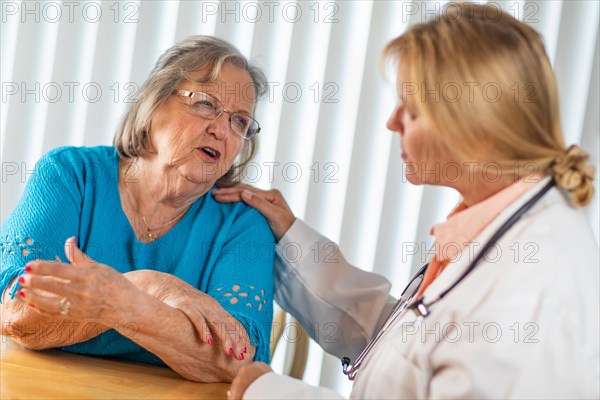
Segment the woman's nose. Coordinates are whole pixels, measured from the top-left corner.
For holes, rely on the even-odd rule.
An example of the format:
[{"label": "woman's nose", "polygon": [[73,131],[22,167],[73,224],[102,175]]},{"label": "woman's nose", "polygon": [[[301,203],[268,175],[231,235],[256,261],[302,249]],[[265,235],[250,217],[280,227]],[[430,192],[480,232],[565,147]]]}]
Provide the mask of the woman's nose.
[{"label": "woman's nose", "polygon": [[399,108],[396,108],[392,113],[388,119],[386,125],[389,130],[397,132],[401,134],[402,135],[403,133],[401,117],[401,115],[399,112]]},{"label": "woman's nose", "polygon": [[208,128],[208,132],[214,135],[218,140],[222,140],[226,139],[229,134],[230,128],[229,115],[223,112],[219,117],[215,119],[210,121]]}]

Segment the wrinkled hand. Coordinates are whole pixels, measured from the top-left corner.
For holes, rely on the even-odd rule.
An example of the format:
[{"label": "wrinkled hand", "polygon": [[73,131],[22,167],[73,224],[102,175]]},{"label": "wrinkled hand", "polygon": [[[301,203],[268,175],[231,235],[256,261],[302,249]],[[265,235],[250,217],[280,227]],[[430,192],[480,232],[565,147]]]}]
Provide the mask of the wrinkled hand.
[{"label": "wrinkled hand", "polygon": [[251,384],[262,375],[274,371],[267,364],[260,362],[254,362],[241,368],[232,383],[230,389],[227,394],[229,400],[235,400],[242,399],[244,393]]},{"label": "wrinkled hand", "polygon": [[295,217],[281,193],[277,189],[267,190],[261,190],[245,184],[240,184],[232,187],[213,189],[212,194],[217,201],[226,203],[243,201],[250,206],[255,208],[265,216],[278,242],[295,221]]},{"label": "wrinkled hand", "polygon": [[166,304],[183,312],[188,318],[196,330],[201,341],[211,345],[215,339],[220,342],[223,352],[231,356],[241,360],[254,357],[255,348],[250,343],[249,336],[242,324],[232,316],[212,297],[202,292],[175,276],[154,270],[138,270],[124,274],[128,279],[141,290]]},{"label": "wrinkled hand", "polygon": [[57,318],[67,318],[100,323],[107,326],[111,326],[119,321],[127,318],[128,306],[134,299],[133,294],[140,292],[124,276],[109,266],[95,262],[78,248],[75,242],[75,237],[70,237],[65,243],[65,253],[71,264],[53,261],[36,260],[27,264],[25,268],[26,272],[19,280],[21,287],[19,295],[34,311],[46,316]]}]

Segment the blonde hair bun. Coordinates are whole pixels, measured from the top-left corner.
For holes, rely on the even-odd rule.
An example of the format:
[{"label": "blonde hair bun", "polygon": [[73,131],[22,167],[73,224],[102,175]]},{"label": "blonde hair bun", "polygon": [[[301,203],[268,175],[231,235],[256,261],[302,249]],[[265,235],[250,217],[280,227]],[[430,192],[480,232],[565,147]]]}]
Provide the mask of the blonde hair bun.
[{"label": "blonde hair bun", "polygon": [[557,186],[567,191],[570,195],[572,203],[578,206],[586,206],[591,200],[594,193],[593,182],[595,171],[595,167],[588,162],[589,154],[577,145],[571,145],[567,150],[555,158],[554,162],[551,166],[551,173],[555,180]]}]

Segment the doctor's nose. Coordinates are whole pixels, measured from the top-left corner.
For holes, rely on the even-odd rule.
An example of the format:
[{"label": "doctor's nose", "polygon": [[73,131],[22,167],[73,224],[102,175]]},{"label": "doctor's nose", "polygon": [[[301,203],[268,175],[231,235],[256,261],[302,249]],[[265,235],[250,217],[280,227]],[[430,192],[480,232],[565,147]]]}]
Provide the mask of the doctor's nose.
[{"label": "doctor's nose", "polygon": [[396,107],[388,119],[386,125],[387,128],[392,131],[397,132],[402,136],[403,132],[402,115],[400,111],[401,109],[400,107]]}]

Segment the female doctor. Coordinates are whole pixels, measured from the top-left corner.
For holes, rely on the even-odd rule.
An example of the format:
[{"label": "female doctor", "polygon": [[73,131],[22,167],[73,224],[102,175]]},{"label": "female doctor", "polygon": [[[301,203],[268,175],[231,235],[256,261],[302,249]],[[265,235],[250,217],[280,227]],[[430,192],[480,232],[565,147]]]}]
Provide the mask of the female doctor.
[{"label": "female doctor", "polygon": [[[392,284],[382,277],[351,266],[340,255],[335,262],[316,262],[312,256],[289,260],[284,251],[291,242],[304,247],[329,241],[295,218],[278,191],[261,191],[247,186],[214,190],[214,196],[222,201],[242,200],[265,214],[277,238],[276,300],[316,338],[325,337],[313,327],[336,323],[336,339],[319,343],[326,351],[343,358],[344,373],[354,380],[352,398],[596,398],[600,397],[598,248],[584,214],[578,208],[592,200],[594,168],[587,163],[588,155],[577,146],[565,147],[561,130],[556,80],[539,34],[507,14],[488,16],[484,7],[471,4],[453,4],[438,19],[414,26],[385,47],[384,56],[396,62],[398,103],[386,126],[400,135],[401,153],[410,183],[448,186],[461,192],[462,200],[445,221],[431,228],[435,237],[434,254],[425,268],[416,275],[398,302],[388,294]],[[255,363],[241,369],[231,387],[229,398],[337,398],[337,393],[273,373],[265,363]],[[436,176],[425,171],[448,171],[451,165],[458,174]]]}]

